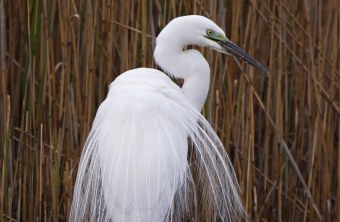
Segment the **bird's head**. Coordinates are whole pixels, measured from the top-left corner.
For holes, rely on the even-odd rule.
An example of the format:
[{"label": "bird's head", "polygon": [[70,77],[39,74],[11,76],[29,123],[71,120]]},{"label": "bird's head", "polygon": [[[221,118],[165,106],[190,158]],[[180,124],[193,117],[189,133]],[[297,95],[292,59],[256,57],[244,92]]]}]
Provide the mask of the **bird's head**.
[{"label": "bird's head", "polygon": [[175,18],[164,28],[157,38],[157,41],[173,42],[182,47],[189,45],[197,45],[211,48],[217,51],[225,54],[229,54],[243,60],[253,66],[266,73],[268,73],[268,69],[249,55],[230,40],[226,36],[223,30],[211,20],[203,16],[195,15],[189,15]]}]

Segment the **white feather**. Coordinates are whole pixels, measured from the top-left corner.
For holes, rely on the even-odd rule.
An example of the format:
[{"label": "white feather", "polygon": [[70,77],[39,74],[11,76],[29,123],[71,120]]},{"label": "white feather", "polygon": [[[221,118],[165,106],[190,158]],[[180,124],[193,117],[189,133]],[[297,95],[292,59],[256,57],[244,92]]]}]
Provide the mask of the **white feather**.
[{"label": "white feather", "polygon": [[[242,206],[238,196],[236,179],[226,154],[220,141],[205,119],[187,101],[180,88],[161,72],[151,69],[140,68],[126,72],[115,80],[110,87],[109,94],[98,110],[91,132],[85,146],[85,150],[81,160],[74,195],[74,202],[71,217],[74,221],[83,221],[86,217],[93,221],[106,221],[110,218],[114,221],[159,221],[187,214],[185,207],[191,200],[186,193],[193,188],[191,172],[187,160],[188,147],[187,136],[191,139],[197,152],[198,164],[201,174],[207,177],[206,183],[211,187],[206,191],[211,193],[216,209],[216,215],[226,220],[240,210]],[[174,206],[174,198],[176,191],[179,202]]]}]

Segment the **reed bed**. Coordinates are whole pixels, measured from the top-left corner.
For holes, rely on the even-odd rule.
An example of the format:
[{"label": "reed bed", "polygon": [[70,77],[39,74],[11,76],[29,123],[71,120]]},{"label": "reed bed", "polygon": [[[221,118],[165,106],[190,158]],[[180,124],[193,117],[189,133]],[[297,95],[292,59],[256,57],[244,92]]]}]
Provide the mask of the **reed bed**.
[{"label": "reed bed", "polygon": [[270,69],[270,75],[266,76],[242,62],[238,63],[231,57],[219,54],[209,49],[201,49],[211,66],[211,84],[210,91],[203,113],[221,138],[230,156],[240,183],[244,205],[251,221],[340,221],[340,21],[340,0],[317,0],[305,1],[283,0],[253,0],[249,1],[215,0],[117,0],[113,1],[57,0],[20,0],[16,1],[0,0],[0,179],[0,213],[2,221],[66,221],[69,216],[76,173],[82,149],[98,107],[105,97],[110,83],[122,72],[139,66],[156,67],[152,57],[156,34],[174,17],[190,14],[199,14],[209,17],[225,30],[229,38]]}]

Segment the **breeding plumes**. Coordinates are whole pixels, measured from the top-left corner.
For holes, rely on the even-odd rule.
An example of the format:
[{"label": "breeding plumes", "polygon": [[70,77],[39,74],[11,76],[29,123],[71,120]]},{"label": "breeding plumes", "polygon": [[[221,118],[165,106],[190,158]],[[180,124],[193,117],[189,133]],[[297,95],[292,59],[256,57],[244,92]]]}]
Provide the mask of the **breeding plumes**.
[{"label": "breeding plumes", "polygon": [[[239,194],[238,184],[227,154],[221,142],[207,121],[200,113],[208,94],[210,78],[210,69],[208,63],[198,50],[182,50],[186,45],[196,45],[210,47],[220,52],[233,55],[267,73],[267,69],[230,41],[221,28],[205,17],[193,15],[175,18],[162,30],[157,39],[154,55],[155,62],[165,73],[155,69],[141,68],[128,71],[120,75],[110,86],[108,95],[98,110],[84,148],[80,163],[74,193],[70,221],[176,221],[202,219],[209,216],[201,211],[202,200],[211,206],[209,218],[228,222],[245,216]],[[181,89],[169,77],[185,80]],[[188,162],[188,150],[194,158],[194,163]]]}]

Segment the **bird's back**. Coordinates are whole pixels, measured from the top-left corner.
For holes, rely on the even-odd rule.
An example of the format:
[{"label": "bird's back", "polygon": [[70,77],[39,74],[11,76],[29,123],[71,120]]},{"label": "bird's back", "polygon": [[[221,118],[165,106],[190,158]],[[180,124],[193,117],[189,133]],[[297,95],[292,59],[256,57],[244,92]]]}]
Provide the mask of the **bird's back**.
[{"label": "bird's back", "polygon": [[[191,219],[201,214],[199,210],[199,196],[196,189],[204,189],[204,199],[213,205],[214,213],[208,220],[219,218],[223,221],[233,221],[240,211],[242,216],[242,204],[238,195],[236,178],[227,155],[221,142],[207,121],[187,100],[179,87],[172,82],[170,78],[163,73],[153,69],[140,68],[123,73],[112,83],[107,97],[100,106],[98,110],[84,149],[79,166],[76,184],[74,191],[70,221],[79,221],[155,221],[182,220],[185,215],[189,213]],[[188,146],[188,138],[194,146],[195,164],[195,171],[199,173],[199,177],[193,179],[187,162]]]}]

